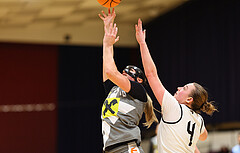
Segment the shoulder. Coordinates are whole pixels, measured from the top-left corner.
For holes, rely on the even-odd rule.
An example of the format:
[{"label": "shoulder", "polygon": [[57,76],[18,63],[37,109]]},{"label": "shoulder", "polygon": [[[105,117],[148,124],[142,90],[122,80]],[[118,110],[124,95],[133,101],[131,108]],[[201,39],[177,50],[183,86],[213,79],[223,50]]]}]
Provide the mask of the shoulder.
[{"label": "shoulder", "polygon": [[139,83],[134,81],[130,81],[131,85],[131,88],[129,92],[127,93],[134,98],[135,98],[143,102],[146,102],[147,101],[147,97],[146,93],[147,93],[145,89],[142,84]]},{"label": "shoulder", "polygon": [[115,84],[110,80],[108,79],[102,83],[104,84],[102,85],[107,86],[114,86]]},{"label": "shoulder", "polygon": [[182,105],[178,103],[178,102],[175,98],[175,97],[170,94],[166,89],[163,97],[163,98],[161,110],[162,110],[162,118],[163,122],[170,124],[174,124],[179,122],[182,119],[183,115],[183,110]]},{"label": "shoulder", "polygon": [[103,85],[105,90],[105,94],[108,94],[110,91],[115,85],[111,80],[107,79],[107,80],[103,82]]},{"label": "shoulder", "polygon": [[171,95],[166,89],[163,96],[163,102],[167,102],[172,101],[178,103],[176,99],[175,99],[173,95]]},{"label": "shoulder", "polygon": [[166,89],[163,96],[162,105],[162,109],[165,109],[170,108],[168,109],[172,108],[176,108],[175,107],[179,108],[179,104],[177,100],[176,100],[174,96],[172,96]]}]

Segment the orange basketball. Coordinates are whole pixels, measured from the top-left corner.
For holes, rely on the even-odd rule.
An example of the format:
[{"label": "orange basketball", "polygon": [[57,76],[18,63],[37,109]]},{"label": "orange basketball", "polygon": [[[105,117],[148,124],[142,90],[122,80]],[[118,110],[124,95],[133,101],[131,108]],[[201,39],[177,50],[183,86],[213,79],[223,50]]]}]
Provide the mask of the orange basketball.
[{"label": "orange basketball", "polygon": [[121,1],[122,0],[98,0],[99,3],[103,6],[109,8],[117,6]]}]

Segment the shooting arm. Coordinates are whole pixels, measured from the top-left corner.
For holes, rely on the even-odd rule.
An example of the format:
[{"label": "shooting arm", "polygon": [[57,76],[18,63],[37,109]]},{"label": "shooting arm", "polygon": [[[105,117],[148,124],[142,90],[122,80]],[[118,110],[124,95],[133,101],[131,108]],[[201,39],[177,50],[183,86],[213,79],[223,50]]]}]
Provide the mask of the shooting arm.
[{"label": "shooting arm", "polygon": [[[100,14],[97,15],[101,18],[104,24],[104,30],[107,29],[109,29],[111,23],[113,23],[116,16],[116,14],[114,8],[112,9],[112,13],[109,7],[108,11],[108,15],[107,13],[106,15],[104,11],[102,11],[102,15]],[[104,62],[103,65],[103,73],[102,71],[103,75],[103,82],[105,82],[108,78],[105,71],[104,66],[105,68]],[[113,57],[113,47],[111,47],[110,51],[110,55],[111,53]]]},{"label": "shooting arm", "polygon": [[103,68],[107,78],[111,80],[111,81],[122,89],[127,92],[129,92],[131,87],[130,82],[127,77],[123,76],[117,69],[113,56],[113,44],[117,42],[119,39],[119,37],[116,37],[118,29],[117,30],[116,24],[112,25],[112,23],[111,22],[109,29],[105,25],[105,33],[103,41]]}]

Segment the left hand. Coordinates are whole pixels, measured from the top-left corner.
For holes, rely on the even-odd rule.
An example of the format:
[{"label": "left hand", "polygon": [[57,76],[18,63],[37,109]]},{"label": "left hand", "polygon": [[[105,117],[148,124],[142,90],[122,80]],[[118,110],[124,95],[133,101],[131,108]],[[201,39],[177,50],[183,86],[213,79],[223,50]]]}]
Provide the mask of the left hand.
[{"label": "left hand", "polygon": [[109,28],[108,26],[108,30],[106,26],[104,26],[105,30],[105,36],[104,34],[103,44],[107,46],[111,46],[119,40],[119,36],[117,37],[116,38],[118,30],[118,29],[115,22],[114,27],[112,22],[111,24],[110,22]]},{"label": "left hand", "polygon": [[138,25],[135,25],[136,34],[136,38],[139,44],[144,43],[145,43],[146,34],[146,30],[142,30],[142,22],[140,18],[138,20]]}]

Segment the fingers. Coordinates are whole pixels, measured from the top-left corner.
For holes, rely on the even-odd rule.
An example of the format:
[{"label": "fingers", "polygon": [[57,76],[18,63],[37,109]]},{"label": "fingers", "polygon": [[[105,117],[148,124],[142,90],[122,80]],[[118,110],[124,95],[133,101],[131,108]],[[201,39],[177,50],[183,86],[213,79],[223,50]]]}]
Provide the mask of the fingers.
[{"label": "fingers", "polygon": [[103,10],[101,11],[105,19],[107,16]]},{"label": "fingers", "polygon": [[116,24],[115,22],[113,29],[113,35],[116,36],[118,31],[118,27],[117,29]]},{"label": "fingers", "polygon": [[107,29],[107,26],[105,26],[105,31],[109,33],[111,35],[112,35],[116,36],[118,31],[118,27],[117,27],[115,22],[113,26],[113,23],[110,23],[110,25]]},{"label": "fingers", "polygon": [[[109,34],[111,35],[114,29],[113,27],[113,23],[110,23],[109,30]],[[115,24],[114,23],[114,25],[115,25]]]},{"label": "fingers", "polygon": [[141,19],[139,17],[138,22],[138,23],[142,23]]},{"label": "fingers", "polygon": [[99,18],[100,17],[103,21],[104,19],[103,15],[102,17],[101,14],[98,14]]},{"label": "fingers", "polygon": [[110,45],[112,45],[118,41],[119,41],[119,36],[117,36],[118,30],[116,23],[115,24],[111,23],[110,22],[109,26],[105,26],[105,31],[104,40],[105,44]]},{"label": "fingers", "polygon": [[105,35],[108,30],[107,26],[105,25],[104,27]]},{"label": "fingers", "polygon": [[116,27],[116,23],[114,23],[113,29],[117,28]]},{"label": "fingers", "polygon": [[118,35],[116,39],[115,40],[115,44],[118,40],[119,42],[119,36]]},{"label": "fingers", "polygon": [[142,22],[140,18],[138,20],[138,28],[141,32],[142,30]]},{"label": "fingers", "polygon": [[112,9],[108,8],[108,15],[115,15],[115,9],[113,7],[112,12],[111,14],[111,10]]},{"label": "fingers", "polygon": [[111,23],[109,29],[109,33],[115,36],[117,35],[118,29],[116,25],[116,24],[115,22],[113,26],[113,23]]},{"label": "fingers", "polygon": [[112,14],[115,18],[116,15],[114,7],[112,10]]},{"label": "fingers", "polygon": [[108,8],[108,14],[105,14],[105,13],[102,9],[101,13],[102,11],[102,15],[100,14],[97,15],[104,21],[108,20],[109,19],[114,20],[114,19],[116,16],[115,10],[113,7],[112,12],[111,14],[111,10],[112,9]]},{"label": "fingers", "polygon": [[111,10],[112,9],[108,8],[108,14],[107,16],[103,10],[102,13],[105,18],[108,16],[116,16],[114,7],[112,10],[112,14],[111,11]]},{"label": "fingers", "polygon": [[138,24],[135,24],[135,29],[137,33],[138,33],[142,32],[145,36],[146,30],[145,28],[143,31],[142,26],[142,22],[140,18],[138,20]]}]

